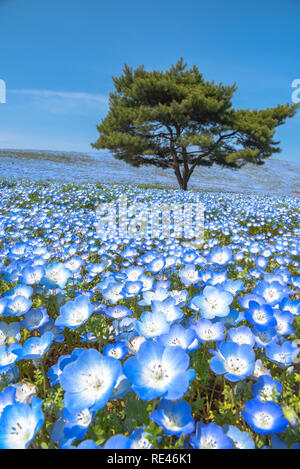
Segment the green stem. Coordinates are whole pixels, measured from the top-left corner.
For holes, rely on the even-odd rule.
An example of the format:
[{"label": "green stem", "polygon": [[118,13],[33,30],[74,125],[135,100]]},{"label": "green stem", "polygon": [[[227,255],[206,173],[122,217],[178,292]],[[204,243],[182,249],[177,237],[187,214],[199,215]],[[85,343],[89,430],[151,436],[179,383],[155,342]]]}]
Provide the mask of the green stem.
[{"label": "green stem", "polygon": [[213,400],[215,389],[216,387],[217,377],[215,377],[213,386],[210,398],[209,405],[209,412],[210,412]]},{"label": "green stem", "polygon": [[44,361],[41,357],[41,366],[43,377],[43,396],[45,400],[47,390],[47,386],[48,382],[46,373],[45,370]]},{"label": "green stem", "polygon": [[282,387],[282,392],[281,397],[283,400],[285,392],[285,387],[287,375],[287,368],[286,366],[283,372]]}]

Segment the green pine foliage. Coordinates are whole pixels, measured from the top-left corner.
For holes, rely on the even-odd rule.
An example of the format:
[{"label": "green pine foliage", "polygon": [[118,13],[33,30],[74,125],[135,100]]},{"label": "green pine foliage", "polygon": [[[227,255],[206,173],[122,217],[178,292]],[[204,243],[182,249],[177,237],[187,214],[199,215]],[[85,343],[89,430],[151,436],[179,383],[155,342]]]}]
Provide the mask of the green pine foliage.
[{"label": "green pine foliage", "polygon": [[195,65],[189,70],[182,58],[167,71],[146,71],[143,66],[134,69],[125,64],[122,76],[113,78],[115,91],[110,94],[110,108],[107,116],[97,128],[100,135],[98,139],[92,146],[97,149],[109,149],[115,157],[133,166],[153,165],[174,170],[180,187],[186,191],[188,182],[195,168],[202,165],[209,166],[215,163],[226,167],[239,168],[246,163],[263,164],[264,160],[273,154],[280,152],[279,142],[274,140],[276,128],[295,115],[298,105],[288,104],[262,110],[235,110],[232,105],[232,98],[237,88],[235,84],[231,86],[206,81]]}]

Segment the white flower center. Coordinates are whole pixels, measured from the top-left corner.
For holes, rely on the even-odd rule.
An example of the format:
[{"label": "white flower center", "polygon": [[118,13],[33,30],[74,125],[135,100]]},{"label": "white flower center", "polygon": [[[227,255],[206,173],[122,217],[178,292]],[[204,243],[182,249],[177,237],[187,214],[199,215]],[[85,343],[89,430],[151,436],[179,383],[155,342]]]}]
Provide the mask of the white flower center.
[{"label": "white flower center", "polygon": [[249,338],[243,335],[237,335],[234,337],[234,341],[239,344],[241,345],[244,344],[250,344],[250,342]]},{"label": "white flower center", "polygon": [[86,318],[86,314],[81,310],[76,310],[72,312],[70,316],[70,324],[73,325],[77,325],[82,323]]},{"label": "white flower center", "polygon": [[5,366],[10,364],[14,362],[16,358],[16,355],[10,352],[5,352],[4,354],[3,352],[1,359],[1,366]]},{"label": "white flower center", "polygon": [[226,358],[225,365],[226,371],[233,374],[238,376],[243,375],[247,371],[248,367],[246,360],[243,359],[239,357],[233,356]]},{"label": "white flower center", "polygon": [[254,416],[255,425],[260,428],[268,429],[272,428],[273,422],[273,417],[265,412],[261,412],[257,414]]},{"label": "white flower center", "polygon": [[29,422],[22,419],[18,419],[20,420],[13,424],[8,431],[11,437],[13,437],[17,444],[16,443],[16,448],[24,447],[25,449],[25,445],[33,436],[33,430],[28,424]]},{"label": "white flower center", "polygon": [[267,300],[268,301],[272,301],[278,298],[278,296],[279,296],[277,291],[273,288],[270,288],[265,291],[265,297]]},{"label": "white flower center", "polygon": [[218,307],[218,300],[215,298],[210,298],[205,300],[207,301],[207,302],[212,312],[216,311]]},{"label": "white flower center", "polygon": [[84,409],[78,414],[77,418],[78,424],[82,427],[88,427],[91,422],[91,414],[89,410],[88,409]]},{"label": "white flower center", "polygon": [[170,376],[167,369],[165,368],[161,362],[153,362],[149,364],[149,365],[145,370],[146,377],[148,382],[150,386],[154,386],[160,388],[164,388],[165,386],[169,381],[171,377]]},{"label": "white flower center", "polygon": [[179,430],[181,427],[179,422],[178,421],[178,420],[174,414],[169,414],[165,416],[164,421],[166,427],[172,430]]},{"label": "white flower center", "polygon": [[258,323],[258,324],[262,324],[266,323],[267,319],[267,317],[266,313],[262,310],[256,310],[253,315],[253,317],[254,321]]},{"label": "white flower center", "polygon": [[184,345],[181,340],[177,337],[176,337],[172,339],[170,343],[170,345],[174,346],[178,346],[182,347]]},{"label": "white flower center", "polygon": [[211,340],[213,339],[215,334],[214,333],[212,329],[207,328],[202,331],[201,330],[201,335],[203,339],[207,340]]},{"label": "white flower center", "polygon": [[218,446],[216,441],[211,437],[207,437],[205,438],[201,438],[200,443],[201,448],[204,449],[216,449]]}]

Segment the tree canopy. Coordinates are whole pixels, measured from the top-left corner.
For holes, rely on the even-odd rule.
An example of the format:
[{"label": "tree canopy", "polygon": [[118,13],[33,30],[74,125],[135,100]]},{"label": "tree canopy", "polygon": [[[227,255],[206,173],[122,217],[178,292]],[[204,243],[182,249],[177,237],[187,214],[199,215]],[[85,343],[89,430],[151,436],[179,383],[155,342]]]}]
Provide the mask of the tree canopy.
[{"label": "tree canopy", "polygon": [[280,152],[279,142],[274,139],[276,129],[296,113],[298,105],[288,104],[262,110],[235,110],[232,105],[232,98],[237,88],[235,84],[228,86],[203,80],[203,76],[195,65],[188,70],[182,58],[167,71],[146,71],[143,65],[135,69],[125,64],[121,77],[113,77],[115,91],[110,94],[108,114],[97,128],[100,134],[98,139],[92,146],[98,149],[109,149],[115,157],[135,166],[154,165],[163,168],[172,168],[182,189],[186,190],[188,182],[195,168],[202,165],[209,166],[215,163],[219,165],[240,169],[247,162],[261,164],[274,153]]}]

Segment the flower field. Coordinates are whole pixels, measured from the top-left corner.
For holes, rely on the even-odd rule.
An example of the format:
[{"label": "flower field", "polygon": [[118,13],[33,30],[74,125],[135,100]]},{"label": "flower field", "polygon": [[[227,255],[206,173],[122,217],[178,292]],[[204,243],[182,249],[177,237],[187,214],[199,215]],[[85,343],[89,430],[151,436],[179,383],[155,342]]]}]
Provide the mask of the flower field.
[{"label": "flower field", "polygon": [[[298,197],[224,192],[187,192],[121,185],[37,183],[20,182],[0,182],[0,448],[68,449],[79,448],[227,449],[300,448],[300,370],[298,354],[300,339],[300,214]],[[184,240],[161,236],[157,239],[102,239],[98,236],[96,210],[99,204],[112,201],[123,194],[132,202],[202,203],[205,207],[204,243],[197,251]]]}]

